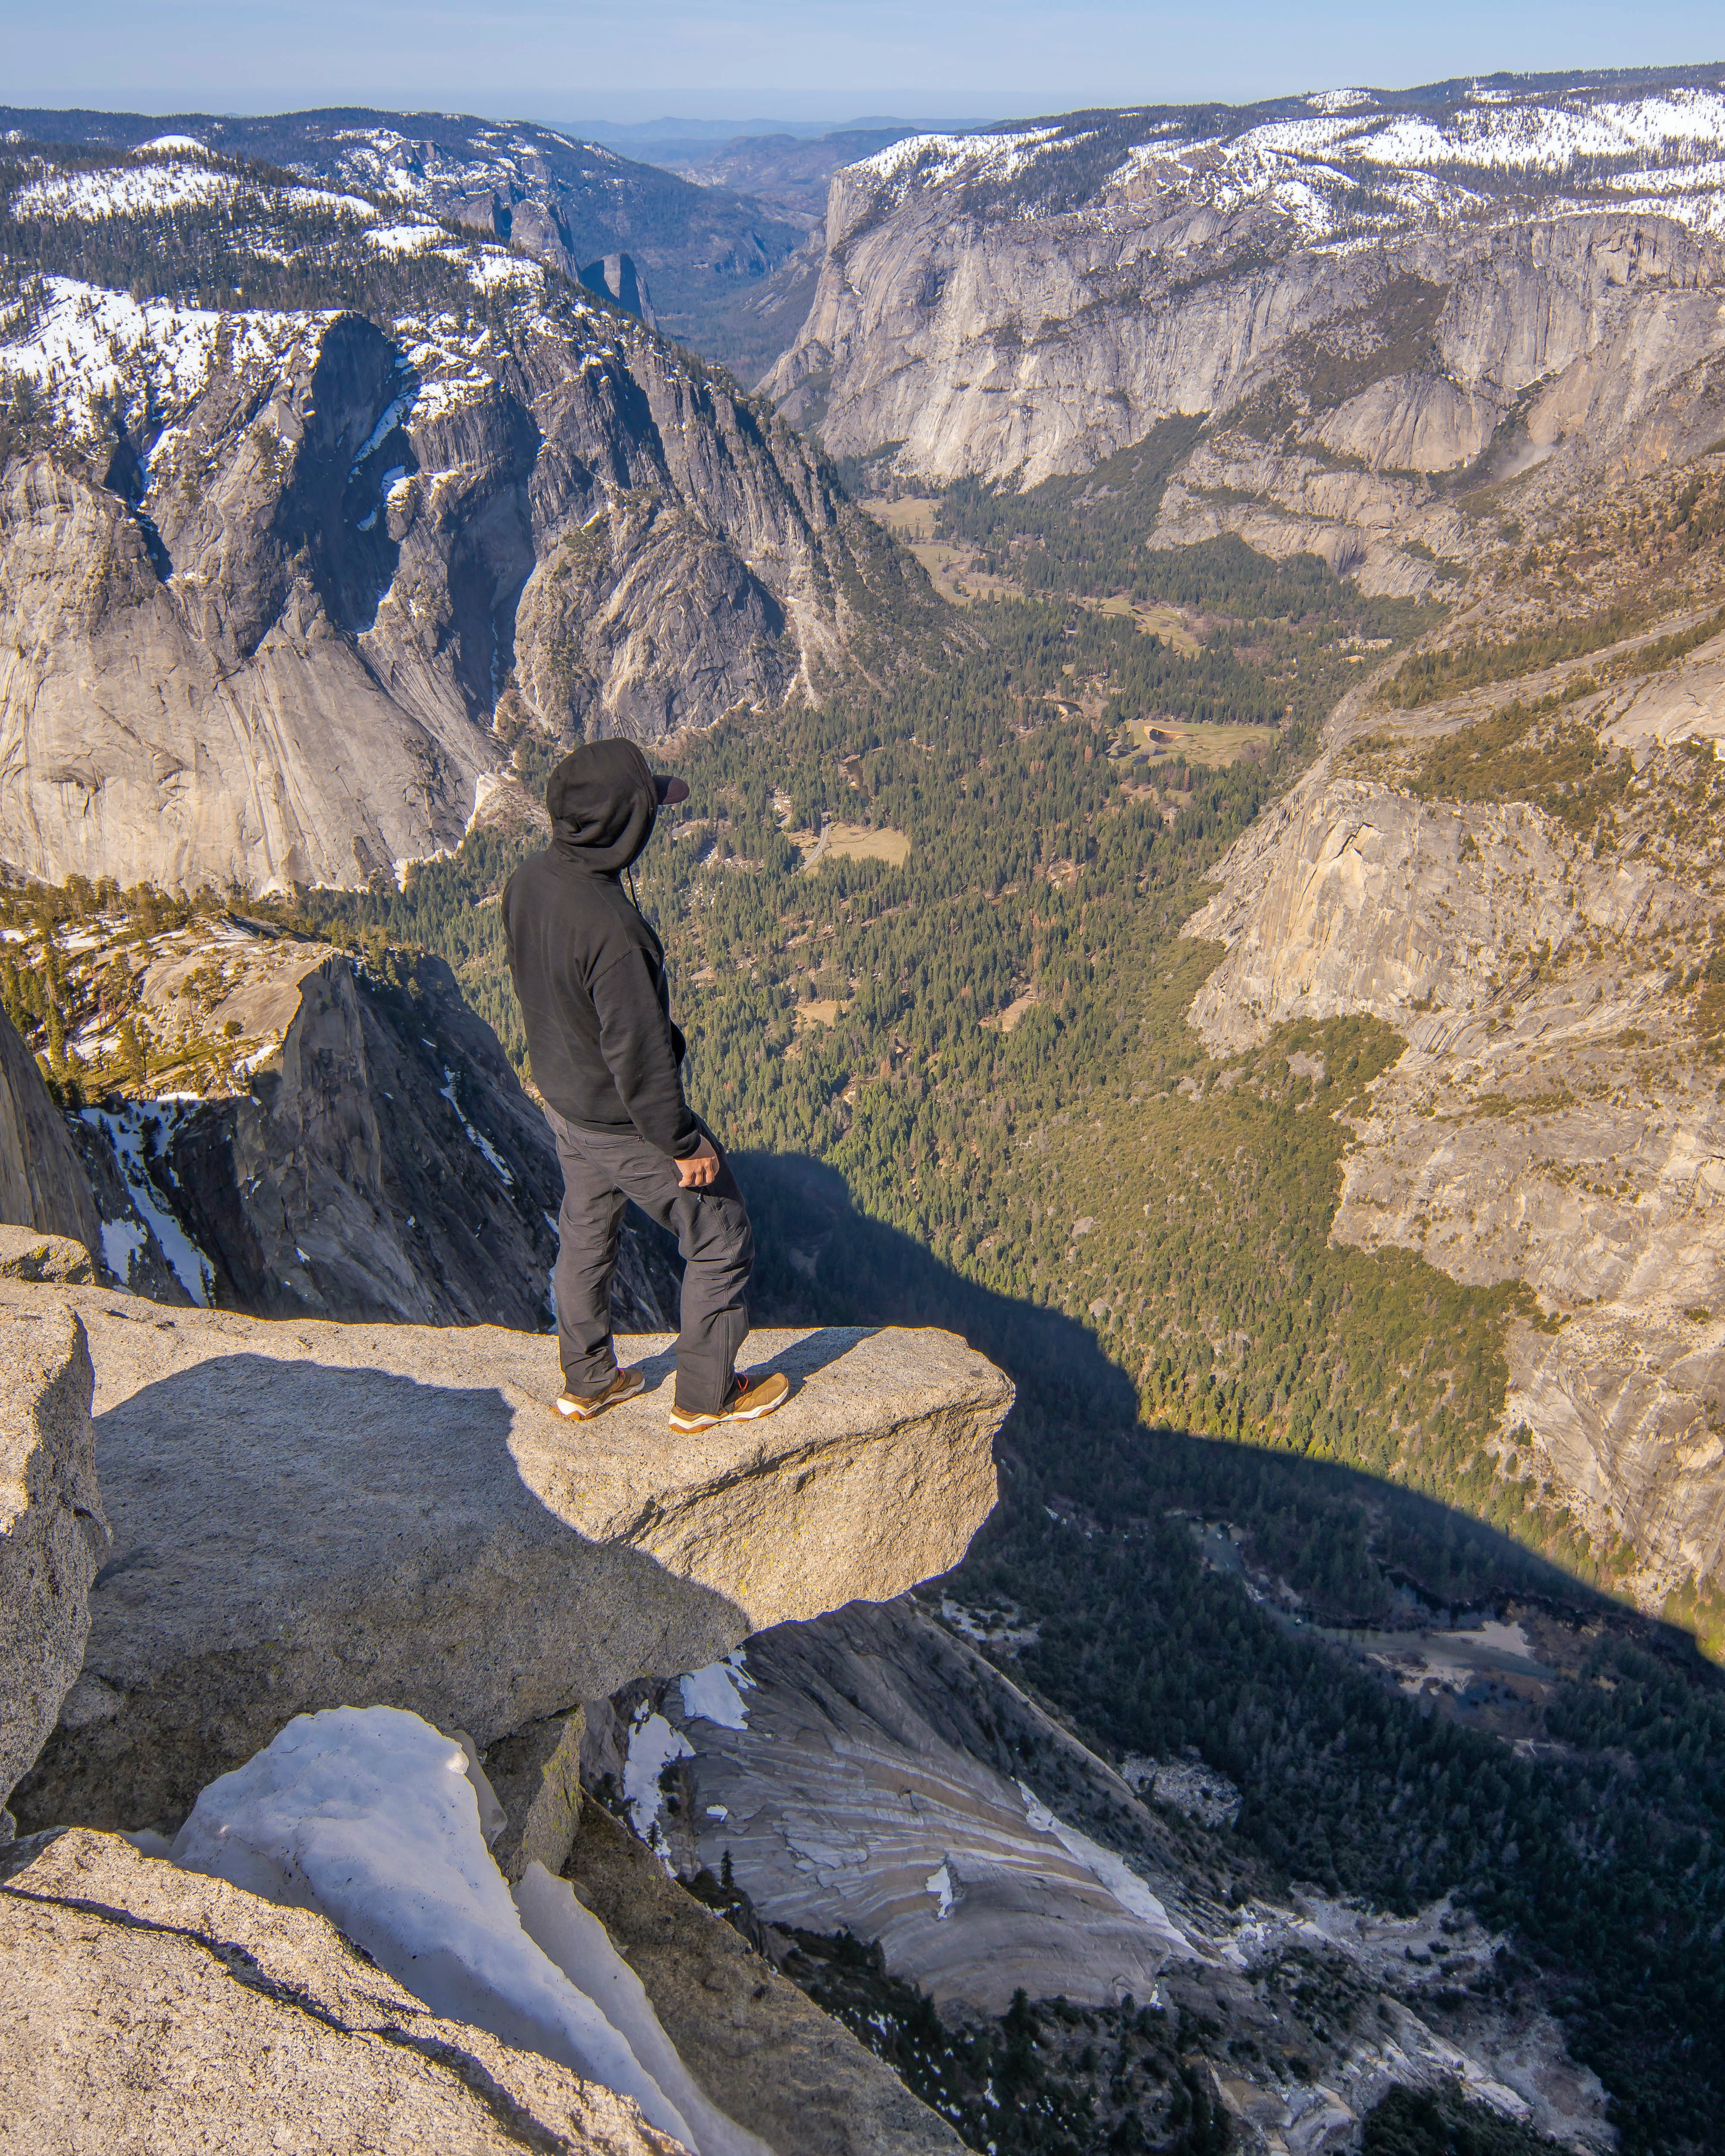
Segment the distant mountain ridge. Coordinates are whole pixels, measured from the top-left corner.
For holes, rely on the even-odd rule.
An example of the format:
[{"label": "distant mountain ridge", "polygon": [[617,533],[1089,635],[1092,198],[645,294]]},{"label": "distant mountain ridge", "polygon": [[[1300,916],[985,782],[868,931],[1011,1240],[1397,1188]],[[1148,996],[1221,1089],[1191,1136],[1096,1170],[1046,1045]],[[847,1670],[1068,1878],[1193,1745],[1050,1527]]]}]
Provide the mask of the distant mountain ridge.
[{"label": "distant mountain ridge", "polygon": [[918,132],[903,126],[840,129],[813,138],[786,133],[738,136],[710,151],[705,145],[671,162],[671,167],[702,187],[736,187],[810,228],[823,223],[830,173],[840,165],[855,162]]},{"label": "distant mountain ridge", "polygon": [[645,274],[655,307],[669,332],[707,350],[704,328],[735,295],[758,283],[799,246],[805,229],[725,186],[696,187],[672,172],[548,127],[437,112],[405,113],[356,107],[238,118],[193,112],[168,116],[0,107],[0,137],[131,149],[165,136],[185,136],[227,156],[264,160],[311,181],[365,190],[515,245],[534,259],[578,279],[608,256],[628,254]]}]

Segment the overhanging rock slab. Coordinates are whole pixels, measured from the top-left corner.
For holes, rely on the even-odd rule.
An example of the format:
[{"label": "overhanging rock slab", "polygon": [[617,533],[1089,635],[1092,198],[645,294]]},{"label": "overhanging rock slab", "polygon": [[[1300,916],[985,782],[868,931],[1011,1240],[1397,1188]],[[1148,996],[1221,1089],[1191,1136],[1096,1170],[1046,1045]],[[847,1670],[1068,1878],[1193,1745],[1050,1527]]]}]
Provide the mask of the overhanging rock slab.
[{"label": "overhanging rock slab", "polygon": [[161,1307],[102,1291],[0,1284],[0,1311],[57,1304],[84,1319],[97,1373],[95,1458],[115,1544],[93,1589],[85,1671],[16,1806],[22,1825],[172,1826],[204,1784],[265,1744],[294,1713],[336,1705],[397,1704],[488,1745],[511,1730],[629,1682],[701,1666],[763,1627],[860,1599],[884,1600],[955,1564],[994,1501],[991,1441],[1013,1398],[1007,1378],[953,1336],[931,1330],[756,1332],[747,1365],[788,1371],[798,1390],[775,1417],[686,1440],[669,1433],[673,1343],[655,1335],[619,1344],[647,1372],[648,1392],[586,1428],[560,1422],[549,1406],[561,1384],[554,1339],[498,1329],[280,1322]]}]

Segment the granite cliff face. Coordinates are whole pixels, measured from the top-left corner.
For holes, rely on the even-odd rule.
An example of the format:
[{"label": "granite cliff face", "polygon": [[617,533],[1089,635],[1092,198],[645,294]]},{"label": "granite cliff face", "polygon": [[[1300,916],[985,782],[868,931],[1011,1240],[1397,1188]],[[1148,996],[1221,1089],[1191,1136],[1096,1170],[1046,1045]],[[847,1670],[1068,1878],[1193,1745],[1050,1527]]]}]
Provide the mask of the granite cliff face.
[{"label": "granite cliff face", "polygon": [[816,424],[833,451],[866,455],[892,442],[905,472],[944,482],[967,476],[1033,484],[1053,473],[1085,470],[1171,413],[1226,413],[1323,356],[1361,379],[1352,394],[1312,413],[1300,446],[1320,470],[1424,475],[1471,464],[1532,384],[1546,384],[1526,413],[1530,438],[1541,448],[1604,419],[1620,439],[1717,346],[1718,245],[1663,217],[1598,212],[1396,234],[1334,259],[1299,244],[1272,209],[1250,210],[1224,223],[1201,201],[1152,198],[1001,228],[955,215],[942,188],[912,192],[886,215],[864,166],[837,173],[827,269],[801,339],[770,377],[790,417]]},{"label": "granite cliff face", "polygon": [[[196,1104],[137,1104],[118,1116],[92,1111],[96,1134],[124,1152],[131,1129],[155,1115],[162,1136],[146,1165],[148,1199],[172,1216],[201,1262],[210,1303],[268,1316],[311,1315],[423,1322],[546,1324],[562,1180],[548,1132],[490,1030],[468,1009],[446,966],[425,959],[402,987],[365,973],[344,954],[300,946],[296,1004],[277,1050],[258,1054],[245,1085]],[[658,1245],[629,1228],[623,1245],[617,1300],[624,1322],[662,1324],[675,1306],[675,1283]]]},{"label": "granite cliff face", "polygon": [[[380,953],[377,964],[255,918],[200,914],[140,937],[136,916],[99,916],[47,952],[42,930],[8,947],[33,985],[54,964],[74,1046],[61,1071],[85,1103],[63,1115],[10,1021],[0,1016],[0,1200],[19,1225],[78,1236],[117,1284],[167,1304],[209,1306],[268,1316],[544,1327],[562,1178],[548,1132],[495,1034],[467,1003],[447,964],[425,954]],[[675,1322],[679,1289],[668,1240],[638,1217],[623,1225],[614,1307],[624,1330],[660,1329]],[[157,1059],[147,1089],[115,1050],[124,1029]]]},{"label": "granite cliff face", "polygon": [[86,1178],[59,1114],[28,1051],[9,1019],[0,1013],[0,1223],[32,1228],[80,1240],[95,1255],[100,1250],[100,1224]]},{"label": "granite cliff face", "polygon": [[[1673,665],[1645,642],[1620,647],[1620,685],[1603,692],[1594,683],[1614,654],[1558,667],[1507,687],[1442,700],[1415,714],[1383,711],[1363,690],[1337,708],[1317,764],[1232,851],[1220,893],[1189,926],[1228,951],[1193,1004],[1192,1022],[1222,1059],[1289,1022],[1367,1013],[1394,1029],[1408,1046],[1376,1083],[1348,1157],[1332,1234],[1344,1244],[1412,1249],[1458,1281],[1524,1283],[1532,1296],[1508,1331],[1509,1397],[1491,1449],[1502,1481],[1571,1517],[1617,1584],[1651,1610],[1725,1578],[1725,1145],[1707,985],[1721,824],[1714,746],[1725,737],[1725,644],[1714,638]],[[1549,778],[1552,728],[1587,758],[1592,792]],[[1490,787],[1474,778],[1467,752],[1508,734]],[[1568,699],[1563,719],[1543,716],[1540,695]]]},{"label": "granite cliff face", "polygon": [[285,226],[284,244],[320,233],[333,289],[376,288],[367,311],[238,313],[146,300],[64,276],[20,289],[0,337],[0,369],[23,382],[32,415],[0,473],[0,857],[16,870],[55,881],[73,872],[176,886],[354,883],[457,843],[475,808],[477,783],[521,750],[540,759],[585,732],[649,738],[782,697],[838,660],[879,603],[930,605],[890,543],[831,489],[801,441],[648,331],[502,249],[459,244],[429,220],[388,227],[366,201],[290,189],[245,192],[221,169],[171,162],[113,173],[108,195],[68,194],[51,170],[13,196],[13,216],[49,254],[85,231],[142,254],[185,190]]},{"label": "granite cliff face", "polygon": [[1076,116],[1009,132],[906,140],[834,173],[820,283],[798,340],[768,379],[783,411],[837,454],[876,460],[906,481],[1030,485],[1053,474],[1082,472],[1171,414],[1209,415],[1210,425],[1168,495],[1159,538],[1180,544],[1233,528],[1271,553],[1313,551],[1379,590],[1422,590],[1457,533],[1439,475],[1558,456],[1579,467],[1610,457],[1645,464],[1702,447],[1719,433],[1722,259],[1708,164],[1725,130],[1725,108],[1707,70],[1640,96],[1580,79],[1563,90],[1335,93],[1240,111],[1171,109]]},{"label": "granite cliff face", "polygon": [[[85,1332],[69,1312],[38,1309],[0,1324],[0,1345],[8,1378],[7,1400],[0,1413],[0,1604],[7,1620],[0,1635],[0,1843],[13,1832],[6,1799],[50,1733],[80,1670],[89,1635],[89,1589],[110,1539],[98,1490],[90,1414],[92,1374]],[[14,1232],[0,1236],[0,1260],[28,1270],[39,1247]],[[76,1244],[60,1243],[61,1265],[77,1270]]]}]

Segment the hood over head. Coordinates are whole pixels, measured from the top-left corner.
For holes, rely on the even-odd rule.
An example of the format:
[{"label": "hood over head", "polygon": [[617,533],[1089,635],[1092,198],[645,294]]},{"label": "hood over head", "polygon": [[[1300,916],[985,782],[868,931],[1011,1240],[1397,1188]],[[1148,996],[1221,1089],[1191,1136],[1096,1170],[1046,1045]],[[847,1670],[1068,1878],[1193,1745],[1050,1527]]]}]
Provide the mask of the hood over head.
[{"label": "hood over head", "polygon": [[564,758],[552,773],[546,788],[546,805],[552,820],[554,850],[577,866],[596,874],[619,874],[639,858],[651,837],[660,799],[656,778],[639,746],[620,737],[583,744]]}]

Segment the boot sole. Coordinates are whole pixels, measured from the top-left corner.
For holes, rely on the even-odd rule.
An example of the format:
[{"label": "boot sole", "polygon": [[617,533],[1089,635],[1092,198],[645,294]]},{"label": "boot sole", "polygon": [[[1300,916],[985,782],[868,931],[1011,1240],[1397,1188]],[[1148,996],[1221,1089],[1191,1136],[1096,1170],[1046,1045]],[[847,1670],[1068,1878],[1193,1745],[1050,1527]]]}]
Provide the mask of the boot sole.
[{"label": "boot sole", "polygon": [[608,1409],[639,1395],[645,1389],[643,1379],[584,1409],[565,1404],[562,1398],[553,1403],[555,1410],[561,1419],[578,1423],[583,1423],[597,1419]]},{"label": "boot sole", "polygon": [[683,1421],[672,1417],[668,1422],[668,1428],[678,1434],[693,1434],[726,1424],[750,1422],[768,1417],[787,1403],[792,1395],[788,1392],[769,1403],[721,1414]]}]

